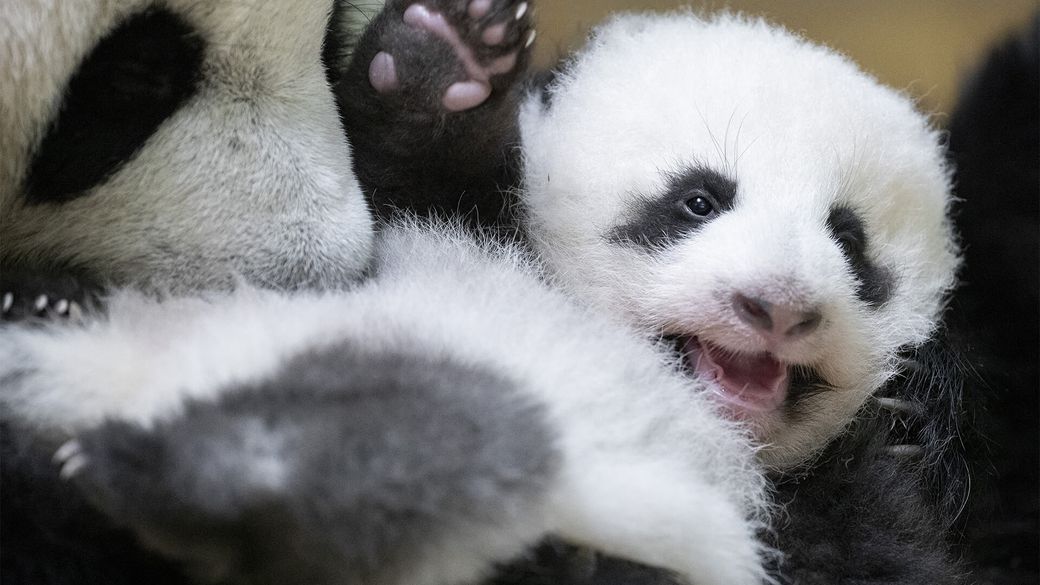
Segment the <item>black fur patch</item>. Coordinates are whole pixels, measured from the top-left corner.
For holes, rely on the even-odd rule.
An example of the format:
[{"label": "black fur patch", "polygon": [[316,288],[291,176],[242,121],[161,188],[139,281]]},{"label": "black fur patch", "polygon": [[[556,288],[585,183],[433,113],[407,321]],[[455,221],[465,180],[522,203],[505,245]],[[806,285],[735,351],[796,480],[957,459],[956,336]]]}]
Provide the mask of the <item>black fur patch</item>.
[{"label": "black fur patch", "polygon": [[302,354],[264,381],[237,387],[215,401],[189,403],[185,415],[147,429],[124,422],[110,422],[78,438],[89,463],[74,479],[103,512],[158,545],[169,558],[182,561],[206,582],[251,583],[333,583],[392,582],[391,575],[466,523],[500,520],[507,510],[534,504],[556,472],[558,457],[543,410],[508,380],[479,366],[403,353],[372,354],[344,344]]},{"label": "black fur patch", "polygon": [[1007,584],[1036,583],[1040,568],[1040,498],[1036,497],[1040,476],[1040,396],[1039,392],[1040,304],[1040,164],[1040,12],[1025,27],[989,50],[964,88],[949,123],[949,150],[956,167],[956,193],[960,199],[955,219],[964,245],[963,285],[954,293],[950,327],[970,343],[972,364],[980,368],[986,383],[967,395],[967,408],[986,440],[975,440],[977,473],[972,479],[972,510],[968,521],[966,556],[974,561],[979,582]]},{"label": "black fur patch", "polygon": [[[519,184],[519,134],[516,115],[530,52],[520,45],[512,45],[518,52],[516,65],[510,72],[496,75],[489,80],[493,92],[483,104],[462,112],[448,112],[441,103],[445,90],[464,73],[453,49],[434,35],[420,34],[401,17],[411,0],[391,0],[366,29],[351,51],[353,57],[345,70],[327,72],[328,79],[336,81],[334,89],[343,124],[353,150],[354,170],[376,217],[386,219],[409,214],[457,218],[469,225],[498,228],[510,234],[516,227],[515,196],[510,187]],[[401,88],[381,95],[372,86],[367,75],[373,58],[382,50],[393,55]],[[425,3],[442,10],[450,19],[465,20],[465,4],[442,1]],[[326,40],[325,66],[335,66],[332,53],[350,39]],[[480,47],[477,54],[511,50],[508,44],[491,48]],[[492,13],[512,3],[495,0]]]},{"label": "black fur patch", "polygon": [[849,431],[833,444],[810,469],[776,477],[776,501],[785,507],[775,521],[775,530],[766,535],[784,555],[773,571],[782,585],[906,585],[930,583],[957,584],[965,582],[966,569],[951,554],[939,513],[926,493],[925,480],[917,467],[886,453],[886,434],[879,418],[866,412],[859,416]]},{"label": "black fur patch", "polygon": [[[642,197],[631,207],[631,220],[611,231],[609,237],[612,241],[623,244],[632,244],[652,250],[668,246],[711,221],[720,214],[732,209],[735,201],[737,186],[735,181],[712,169],[702,166],[692,166],[671,175],[664,195]],[[697,212],[708,208],[711,212],[702,214]]]},{"label": "black fur patch", "polygon": [[60,480],[52,458],[56,445],[37,437],[31,429],[22,428],[5,419],[0,419],[0,479],[2,502],[0,511],[0,581],[6,585],[73,585],[96,584],[117,585],[185,585],[189,582],[176,565],[142,549],[132,533],[119,527],[87,503],[83,496],[71,483]]},{"label": "black fur patch", "polygon": [[867,256],[869,241],[860,216],[853,210],[847,207],[840,206],[832,208],[827,220],[827,225],[832,235],[841,247],[843,252],[859,283],[856,293],[860,300],[872,307],[878,307],[890,298],[894,284],[890,271],[873,263]]},{"label": "black fur patch", "polygon": [[168,10],[152,9],[131,17],[101,41],[86,58],[69,82],[61,109],[35,154],[25,185],[26,200],[31,204],[63,203],[85,194],[88,189],[105,181],[135,154],[164,121],[181,107],[195,92],[203,56],[203,43],[186,22]]}]

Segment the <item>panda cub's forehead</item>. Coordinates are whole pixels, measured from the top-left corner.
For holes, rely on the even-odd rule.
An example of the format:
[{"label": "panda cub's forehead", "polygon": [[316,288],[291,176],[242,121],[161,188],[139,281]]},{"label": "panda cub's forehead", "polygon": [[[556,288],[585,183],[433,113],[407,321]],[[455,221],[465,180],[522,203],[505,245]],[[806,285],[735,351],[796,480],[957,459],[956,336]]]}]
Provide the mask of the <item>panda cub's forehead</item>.
[{"label": "panda cub's forehead", "polygon": [[[947,178],[932,131],[906,98],[879,84],[840,55],[761,22],[725,15],[710,20],[673,15],[620,18],[599,29],[586,49],[560,74],[541,101],[527,103],[522,124],[535,220],[552,224],[553,209],[585,203],[588,225],[605,229],[632,212],[633,201],[668,195],[677,186],[677,176],[688,174],[692,183],[707,172],[727,181],[733,198],[724,206],[747,213],[759,213],[787,222],[806,222],[822,227],[836,208],[854,209],[868,226],[898,226],[908,207],[931,215],[932,222],[941,222],[947,199]],[[553,193],[539,202],[539,193]]]}]

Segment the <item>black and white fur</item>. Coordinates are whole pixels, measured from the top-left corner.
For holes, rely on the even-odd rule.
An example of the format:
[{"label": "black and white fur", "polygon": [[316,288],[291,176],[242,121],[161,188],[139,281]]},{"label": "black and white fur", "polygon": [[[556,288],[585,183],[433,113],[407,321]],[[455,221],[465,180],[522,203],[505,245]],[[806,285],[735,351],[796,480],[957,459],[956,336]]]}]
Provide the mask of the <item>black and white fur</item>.
[{"label": "black and white fur", "polygon": [[[3,130],[6,158],[0,185],[5,237],[0,252],[5,278],[4,317],[59,317],[52,323],[7,324],[0,333],[3,361],[4,469],[5,492],[3,579],[13,582],[283,582],[299,579],[353,583],[441,583],[473,579],[550,534],[708,583],[758,583],[764,576],[762,547],[755,534],[763,505],[763,483],[742,428],[718,417],[713,406],[674,375],[667,357],[551,293],[508,251],[495,259],[454,236],[385,236],[377,280],[355,293],[301,296],[262,289],[349,288],[368,268],[373,235],[327,85],[342,55],[320,44],[326,7],[320,3],[247,6],[230,3],[91,3],[55,7],[27,0],[15,5],[2,78],[27,82],[5,84]],[[488,54],[526,50],[530,37],[517,2],[490,3],[480,26],[494,26],[503,13],[512,27]],[[93,281],[173,295],[162,300],[117,291],[101,312],[82,314]],[[425,102],[415,127],[439,129],[448,118]],[[339,113],[352,131],[351,94],[340,85]],[[388,47],[363,41],[352,50],[365,56]],[[457,80],[444,75],[430,81],[435,95]],[[234,287],[240,292],[198,297],[191,291]],[[358,165],[360,176],[379,166],[375,154]],[[402,91],[383,98],[407,98],[412,78],[401,78]],[[408,116],[377,121],[394,127]],[[334,19],[330,31],[350,26]]]},{"label": "black and white fur", "polygon": [[[358,182],[350,167],[350,150],[339,126],[335,98],[328,87],[321,53],[329,2],[268,2],[262,7],[231,2],[151,2],[131,0],[60,3],[20,0],[7,4],[0,33],[0,151],[0,296],[3,321],[28,322],[38,318],[75,322],[97,309],[104,286],[128,286],[167,293],[226,288],[240,280],[277,288],[344,287],[356,281],[367,268],[375,230]],[[52,458],[54,440],[6,409],[2,418],[2,482],[0,579],[12,583],[176,583],[185,581],[177,566],[142,549],[133,536],[85,501],[80,490],[59,480]],[[57,401],[67,409],[81,408],[69,397]],[[14,392],[18,384],[8,380],[2,391]]]},{"label": "black and white fur", "polygon": [[5,153],[0,172],[0,263],[6,268],[76,272],[102,281],[173,292],[228,287],[236,277],[275,287],[340,286],[356,279],[366,266],[374,232],[358,183],[349,166],[351,157],[320,57],[329,4],[319,0],[267,3],[263,8],[232,2],[166,2],[159,5],[144,1],[53,3],[21,0],[8,5],[0,34],[5,40],[0,68],[0,148]]},{"label": "black and white fur", "polygon": [[601,28],[541,96],[531,97],[523,109],[524,197],[531,237],[563,286],[643,327],[740,356],[770,355],[788,370],[787,396],[766,396],[761,409],[746,408],[737,392],[723,391],[724,400],[758,426],[766,463],[787,468],[807,461],[837,435],[866,400],[900,369],[899,350],[924,343],[934,331],[959,260],[946,212],[951,202],[949,173],[938,134],[908,99],[878,83],[840,55],[763,22],[725,14],[704,20],[691,14],[617,17]]},{"label": "black and white fur", "polygon": [[696,583],[760,583],[765,577],[756,531],[764,510],[763,483],[747,433],[719,415],[704,388],[695,389],[673,368],[667,352],[657,351],[623,326],[612,324],[546,287],[516,251],[483,248],[462,236],[405,228],[383,234],[375,278],[353,292],[293,296],[247,288],[231,295],[153,301],[137,295],[116,296],[101,319],[4,331],[0,351],[13,357],[0,368],[4,411],[56,443],[79,437],[56,451],[65,475],[85,491],[100,510],[206,582],[276,583],[299,577],[330,583],[466,583],[550,534],[645,564],[662,567]]},{"label": "black and white fur", "polygon": [[[781,581],[795,583],[893,583],[956,582],[966,574],[949,553],[948,528],[963,502],[966,481],[956,445],[962,364],[936,332],[960,260],[948,213],[952,202],[950,173],[940,135],[907,97],[883,86],[841,55],[759,20],[726,14],[708,17],[679,14],[617,16],[599,29],[542,90],[526,99],[520,118],[524,176],[520,192],[528,235],[561,287],[657,337],[674,340],[692,375],[718,377],[717,396],[735,417],[752,422],[763,445],[759,458],[776,471],[777,500],[786,511],[776,518],[775,544],[787,557],[775,570]],[[770,388],[735,387],[729,369],[768,370]],[[889,427],[911,424],[912,432]]]}]

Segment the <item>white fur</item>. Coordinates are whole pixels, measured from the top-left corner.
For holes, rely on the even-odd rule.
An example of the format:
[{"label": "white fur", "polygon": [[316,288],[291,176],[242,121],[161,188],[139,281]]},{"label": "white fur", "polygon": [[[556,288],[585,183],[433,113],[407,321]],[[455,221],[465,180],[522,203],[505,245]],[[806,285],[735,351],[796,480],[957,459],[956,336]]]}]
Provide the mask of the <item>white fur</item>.
[{"label": "white fur", "polygon": [[[552,106],[546,109],[536,95],[526,102],[521,118],[525,172],[524,197],[536,246],[562,283],[581,296],[656,332],[697,334],[735,351],[762,352],[761,340],[734,316],[729,300],[733,290],[823,308],[824,322],[814,334],[787,346],[778,357],[786,363],[812,365],[836,389],[806,401],[809,417],[791,425],[778,413],[763,423],[764,460],[782,466],[797,465],[827,443],[894,370],[897,349],[920,343],[932,333],[959,261],[946,213],[950,200],[949,178],[939,137],[907,97],[881,85],[839,54],[761,21],[725,14],[705,19],[690,13],[618,16],[599,29],[551,88]],[[736,207],[677,244],[654,253],[609,241],[610,230],[623,223],[636,195],[661,193],[669,172],[691,164],[706,164],[734,178],[738,186]],[[868,255],[895,274],[895,294],[876,311],[855,298],[856,282],[825,225],[829,207],[838,202],[848,204],[863,217],[870,240]]]},{"label": "white fur", "polygon": [[0,28],[0,167],[0,261],[39,265],[71,263],[106,279],[174,291],[228,286],[236,273],[260,284],[338,286],[358,276],[369,256],[373,229],[359,186],[351,171],[351,157],[321,65],[320,50],[330,3],[319,0],[280,0],[262,3],[170,1],[162,5],[185,19],[206,43],[202,77],[197,94],[164,123],[130,162],[87,195],[62,205],[26,206],[20,190],[30,159],[61,104],[62,93],[71,75],[100,39],[123,20],[153,4],[145,0],[96,0],[69,2],[16,0],[5,3]]},{"label": "white fur", "polygon": [[300,352],[349,339],[369,351],[408,351],[484,366],[513,380],[547,409],[551,429],[558,435],[562,469],[536,509],[517,510],[510,525],[460,527],[446,542],[435,542],[415,570],[413,583],[457,582],[475,577],[494,561],[507,560],[549,533],[628,558],[672,569],[700,584],[758,584],[764,578],[760,548],[754,536],[763,507],[763,480],[753,463],[754,453],[745,430],[717,415],[702,386],[692,385],[675,371],[672,360],[624,327],[599,317],[544,286],[518,252],[500,249],[490,252],[461,235],[408,228],[387,232],[380,247],[378,276],[353,292],[291,295],[248,289],[230,295],[155,301],[128,293],[112,298],[108,317],[79,326],[9,327],[0,333],[0,355],[14,356],[0,364],[0,407],[45,433],[73,434],[111,416],[146,423],[177,415],[185,397],[214,397],[231,384],[264,379]]}]

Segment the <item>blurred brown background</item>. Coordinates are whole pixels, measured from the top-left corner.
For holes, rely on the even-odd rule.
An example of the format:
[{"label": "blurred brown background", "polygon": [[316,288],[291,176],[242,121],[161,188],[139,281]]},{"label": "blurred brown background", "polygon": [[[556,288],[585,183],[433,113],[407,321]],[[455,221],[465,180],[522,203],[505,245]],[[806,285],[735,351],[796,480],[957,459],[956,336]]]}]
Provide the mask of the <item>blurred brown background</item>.
[{"label": "blurred brown background", "polygon": [[588,29],[610,13],[622,10],[662,10],[691,5],[698,9],[732,9],[763,16],[845,53],[889,85],[909,91],[920,99],[923,110],[942,114],[952,110],[959,82],[990,44],[1012,30],[1023,27],[1040,4],[1037,0],[745,0],[685,2],[674,0],[540,0],[537,5],[539,64],[547,65],[569,49],[579,45]]}]

